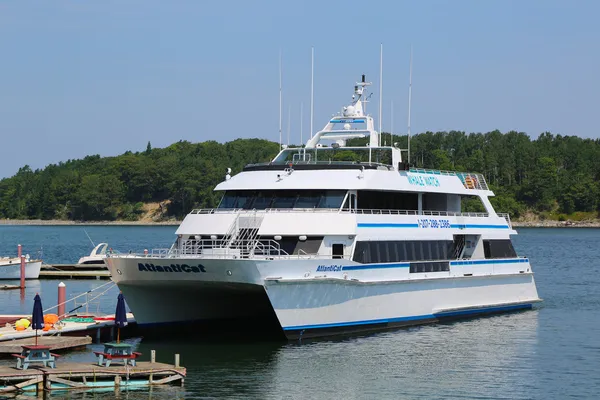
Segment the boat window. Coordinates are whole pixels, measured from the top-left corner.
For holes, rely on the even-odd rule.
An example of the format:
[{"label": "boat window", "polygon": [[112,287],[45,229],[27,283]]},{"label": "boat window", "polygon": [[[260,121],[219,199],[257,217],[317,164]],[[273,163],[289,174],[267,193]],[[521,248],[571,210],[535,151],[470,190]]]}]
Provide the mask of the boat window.
[{"label": "boat window", "polygon": [[325,191],[321,197],[318,208],[338,208],[341,206],[345,196],[345,191],[335,191]]},{"label": "boat window", "polygon": [[315,208],[318,206],[321,196],[319,192],[315,191],[302,191],[299,195],[294,208]]},{"label": "boat window", "polygon": [[277,208],[281,209],[302,208],[330,208],[339,209],[346,194],[344,190],[267,190],[265,191],[229,191],[225,193],[218,208],[223,209],[241,208],[246,209],[256,209]]},{"label": "boat window", "polygon": [[360,263],[378,263],[395,262],[439,260],[448,260],[453,258],[453,241],[448,241],[361,241],[357,242],[354,254],[353,260]]},{"label": "boat window", "polygon": [[335,259],[342,259],[344,255],[344,244],[337,244],[337,243],[332,245],[332,258]]},{"label": "boat window", "polygon": [[448,271],[450,270],[450,266],[448,261],[432,261],[428,262],[411,263],[410,266],[409,273],[420,273],[437,272]]},{"label": "boat window", "polygon": [[357,209],[368,210],[418,210],[418,193],[394,192],[360,190],[362,191],[358,191],[357,202]]},{"label": "boat window", "polygon": [[272,204],[272,208],[279,208],[283,209],[294,208],[294,203],[295,205],[298,195],[298,193],[294,191],[282,191],[274,195],[274,200]]},{"label": "boat window", "polygon": [[235,208],[235,206],[237,199],[237,193],[235,192],[226,192],[221,201],[218,207],[219,208],[227,209],[231,209]]},{"label": "boat window", "polygon": [[270,208],[272,203],[273,197],[273,193],[269,191],[262,191],[257,193],[254,199],[252,206],[253,209],[264,210],[262,209]]},{"label": "boat window", "polygon": [[514,248],[510,239],[504,240],[483,240],[485,258],[491,258],[489,259],[500,258],[516,258],[517,256],[516,252]]}]

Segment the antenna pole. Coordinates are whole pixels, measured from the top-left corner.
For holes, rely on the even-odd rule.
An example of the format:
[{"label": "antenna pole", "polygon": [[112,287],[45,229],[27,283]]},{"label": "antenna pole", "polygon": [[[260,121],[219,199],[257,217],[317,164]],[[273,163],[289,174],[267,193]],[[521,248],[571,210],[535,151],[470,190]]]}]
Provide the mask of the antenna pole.
[{"label": "antenna pole", "polygon": [[280,151],[282,147],[282,52],[280,48],[279,61],[279,137]]},{"label": "antenna pole", "polygon": [[412,47],[411,45],[410,56],[409,84],[408,103],[408,125],[407,129],[408,139],[408,163],[410,166],[410,149],[411,133],[410,128],[411,130],[411,109],[412,87]]},{"label": "antenna pole", "polygon": [[379,146],[383,145],[382,144],[381,142],[382,132],[382,87],[383,74],[382,76],[383,68],[383,45],[381,42],[380,47],[380,77],[379,81],[380,85],[379,96]]},{"label": "antenna pole", "polygon": [[288,105],[288,117],[287,134],[287,144],[289,148],[290,142],[290,132],[291,114],[291,105]]},{"label": "antenna pole", "polygon": [[313,128],[314,106],[314,46],[312,46],[311,49],[311,95],[310,116],[310,136],[312,140],[313,134]]},{"label": "antenna pole", "polygon": [[394,123],[394,103],[392,99],[391,102],[391,119],[390,138],[390,146],[393,147],[393,141]]},{"label": "antenna pole", "polygon": [[303,142],[303,102],[301,102],[300,105],[300,143],[301,147],[304,143]]}]

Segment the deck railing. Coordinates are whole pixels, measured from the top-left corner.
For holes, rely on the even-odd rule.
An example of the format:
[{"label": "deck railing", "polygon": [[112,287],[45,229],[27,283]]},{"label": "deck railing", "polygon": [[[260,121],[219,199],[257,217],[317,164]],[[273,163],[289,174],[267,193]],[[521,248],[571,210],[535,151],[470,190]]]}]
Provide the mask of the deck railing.
[{"label": "deck railing", "polygon": [[[351,213],[362,214],[385,215],[415,215],[438,216],[446,216],[469,217],[483,218],[490,217],[490,213],[480,212],[462,212],[444,211],[424,210],[420,213],[416,210],[377,209],[344,209],[340,210],[336,209],[299,208],[291,209],[280,209],[271,208],[260,210],[234,209],[198,209],[192,210],[190,214],[214,214],[218,213],[235,214],[246,212],[251,213],[301,213],[305,212],[318,213]],[[506,214],[497,213],[497,215],[506,218],[510,225],[510,217]]]}]

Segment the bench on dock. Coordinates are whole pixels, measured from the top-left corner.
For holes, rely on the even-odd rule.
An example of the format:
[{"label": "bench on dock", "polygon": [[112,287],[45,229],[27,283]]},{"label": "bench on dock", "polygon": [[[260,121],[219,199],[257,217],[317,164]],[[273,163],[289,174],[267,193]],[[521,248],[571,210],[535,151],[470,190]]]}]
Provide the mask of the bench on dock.
[{"label": "bench on dock", "polygon": [[61,355],[50,352],[50,347],[41,345],[31,346],[22,346],[23,350],[22,350],[21,354],[12,354],[13,357],[17,358],[17,369],[27,370],[30,363],[37,362],[42,363],[45,367],[56,368],[55,361]]},{"label": "bench on dock", "polygon": [[143,354],[131,350],[131,346],[126,347],[122,347],[117,350],[113,348],[105,346],[103,351],[94,351],[94,353],[98,359],[98,365],[102,366],[109,367],[112,360],[123,360],[126,366],[129,363],[133,367],[135,367],[135,360]]}]

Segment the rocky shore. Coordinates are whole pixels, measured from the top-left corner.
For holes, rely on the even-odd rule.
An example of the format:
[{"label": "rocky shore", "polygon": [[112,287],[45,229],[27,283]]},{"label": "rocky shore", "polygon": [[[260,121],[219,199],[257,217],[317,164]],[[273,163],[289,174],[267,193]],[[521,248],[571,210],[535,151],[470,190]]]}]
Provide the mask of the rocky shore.
[{"label": "rocky shore", "polygon": [[513,227],[518,228],[600,228],[600,220],[595,220],[573,221],[568,220],[566,221],[544,220],[538,220],[536,221],[512,221]]}]

